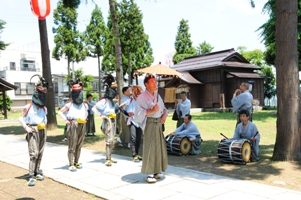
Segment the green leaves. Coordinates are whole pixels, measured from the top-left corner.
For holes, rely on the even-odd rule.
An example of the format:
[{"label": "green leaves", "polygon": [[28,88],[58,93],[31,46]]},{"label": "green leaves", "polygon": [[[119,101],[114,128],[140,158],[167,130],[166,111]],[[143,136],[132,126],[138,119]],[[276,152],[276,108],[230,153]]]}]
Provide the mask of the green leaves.
[{"label": "green leaves", "polygon": [[[59,1],[56,8],[53,13],[54,19],[54,23],[56,26],[52,28],[53,33],[55,34],[54,38],[55,46],[52,51],[52,57],[58,60],[63,57],[68,60],[68,78],[69,76],[69,70],[70,62],[79,62],[85,59],[88,53],[83,41],[84,36],[77,30],[77,12],[75,6],[64,6],[62,2],[63,1]],[[73,3],[70,0],[69,2]]]},{"label": "green leaves", "polygon": [[[5,27],[6,22],[0,19],[0,35],[3,31],[3,30]],[[0,50],[5,50],[5,48],[10,44],[3,43],[5,42],[0,40]]]},{"label": "green leaves", "polygon": [[[266,47],[266,51],[264,53],[264,60],[265,60],[267,64],[276,66],[275,65],[276,53],[276,6],[276,0],[268,0],[266,4],[264,5],[263,10],[262,12],[265,14],[269,14],[270,17],[267,22],[260,26],[257,30],[257,31],[261,31],[260,34],[262,41]],[[301,44],[300,40],[301,30],[301,14],[300,10],[301,6],[301,0],[299,0],[298,7],[298,48],[299,62],[298,64],[299,68],[299,72],[301,69]]]},{"label": "green leaves", "polygon": [[[124,0],[117,4],[116,8],[116,12],[117,16],[120,35],[120,39],[122,51],[122,64],[124,75],[127,71],[130,78],[133,76],[134,70],[142,68],[148,66],[150,66],[153,61],[152,53],[152,49],[149,41],[148,40],[148,35],[144,31],[144,27],[142,21],[143,18],[142,13],[136,3],[132,0]],[[106,38],[105,39],[105,52],[104,57],[102,63],[103,67],[109,72],[111,71],[115,71],[116,67],[116,63],[114,42],[112,22],[109,16],[107,26],[109,30]]]},{"label": "green leaves", "polygon": [[202,54],[210,53],[214,48],[213,46],[205,41],[203,41],[203,42],[199,44],[200,45],[196,47],[196,50],[199,55]]},{"label": "green leaves", "polygon": [[[6,103],[6,107],[9,112],[11,109],[11,105],[12,101],[8,95],[6,94],[5,93]],[[1,114],[5,115],[4,114],[4,110],[3,101],[4,103],[3,99],[3,95],[1,95],[0,98],[0,110]]]},{"label": "green leaves", "polygon": [[104,55],[104,48],[105,38],[107,35],[108,29],[105,24],[102,14],[101,10],[96,4],[95,7],[93,11],[92,12],[89,24],[88,24],[84,33],[85,37],[85,43],[87,47],[88,52],[88,56],[93,57],[99,57]]}]

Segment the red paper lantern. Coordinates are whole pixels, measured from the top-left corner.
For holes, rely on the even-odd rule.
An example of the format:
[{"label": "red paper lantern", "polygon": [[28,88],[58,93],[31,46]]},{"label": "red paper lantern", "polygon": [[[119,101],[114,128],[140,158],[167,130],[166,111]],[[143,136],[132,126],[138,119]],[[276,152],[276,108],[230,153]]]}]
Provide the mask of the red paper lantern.
[{"label": "red paper lantern", "polygon": [[34,15],[38,16],[39,20],[45,20],[45,18],[49,15],[50,11],[50,0],[30,0],[31,8],[32,11]]}]

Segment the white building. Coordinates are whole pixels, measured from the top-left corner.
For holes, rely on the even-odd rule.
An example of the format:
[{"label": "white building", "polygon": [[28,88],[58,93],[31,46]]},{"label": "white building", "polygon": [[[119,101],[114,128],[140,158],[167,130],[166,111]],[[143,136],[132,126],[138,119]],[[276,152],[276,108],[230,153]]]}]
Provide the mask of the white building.
[{"label": "white building", "polygon": [[[5,80],[10,83],[19,87],[16,91],[10,90],[12,91],[7,91],[7,94],[13,101],[12,107],[22,107],[27,103],[31,102],[33,91],[34,93],[34,85],[30,83],[30,79],[33,75],[37,74],[42,75],[41,66],[41,56],[40,52],[30,51],[25,51],[21,49],[8,48],[4,51],[1,51],[0,60],[0,76]],[[37,83],[38,77],[33,77],[32,81]]]}]

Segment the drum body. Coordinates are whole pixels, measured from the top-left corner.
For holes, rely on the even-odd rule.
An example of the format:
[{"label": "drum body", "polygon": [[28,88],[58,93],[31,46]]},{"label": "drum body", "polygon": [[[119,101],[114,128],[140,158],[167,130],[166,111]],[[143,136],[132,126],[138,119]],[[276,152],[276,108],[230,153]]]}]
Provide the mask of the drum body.
[{"label": "drum body", "polygon": [[218,146],[218,155],[219,159],[223,162],[238,164],[245,164],[250,161],[252,150],[250,141],[247,139],[225,139],[221,140]]},{"label": "drum body", "polygon": [[165,138],[166,142],[167,152],[171,154],[182,155],[186,155],[190,152],[191,148],[191,141],[187,138],[189,137],[177,135],[175,136],[168,136]]}]

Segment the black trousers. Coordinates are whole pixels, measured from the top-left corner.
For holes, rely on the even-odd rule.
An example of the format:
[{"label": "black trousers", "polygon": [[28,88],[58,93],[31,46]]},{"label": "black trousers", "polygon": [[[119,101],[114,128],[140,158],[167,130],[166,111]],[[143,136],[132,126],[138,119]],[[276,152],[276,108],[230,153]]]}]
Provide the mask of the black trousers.
[{"label": "black trousers", "polygon": [[142,129],[140,127],[138,128],[134,125],[131,123],[131,125],[129,125],[130,135],[130,148],[132,152],[133,157],[134,156],[138,155],[139,150],[141,142],[142,134]]}]

